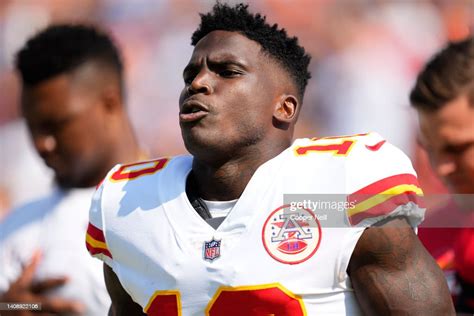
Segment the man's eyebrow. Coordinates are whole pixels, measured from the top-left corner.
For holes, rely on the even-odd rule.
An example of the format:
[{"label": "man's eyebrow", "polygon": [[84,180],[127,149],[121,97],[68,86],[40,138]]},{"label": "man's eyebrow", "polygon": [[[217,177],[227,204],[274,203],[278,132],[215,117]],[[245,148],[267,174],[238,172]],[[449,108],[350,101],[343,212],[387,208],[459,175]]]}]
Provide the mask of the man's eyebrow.
[{"label": "man's eyebrow", "polygon": [[446,149],[447,148],[468,146],[474,143],[474,140],[466,139],[457,139],[455,140],[447,140],[445,144]]},{"label": "man's eyebrow", "polygon": [[243,61],[239,58],[234,55],[230,54],[226,54],[224,55],[219,56],[215,57],[212,57],[207,60],[208,64],[213,65],[233,65],[246,69],[248,68],[248,65]]},{"label": "man's eyebrow", "polygon": [[[219,60],[217,61],[210,61],[209,60],[208,65],[210,69],[219,69],[226,66],[235,66],[247,71],[248,67],[247,66],[237,61],[233,60]],[[200,68],[198,65],[194,64],[189,64],[191,65],[186,66],[183,71],[183,77],[187,75],[188,73],[192,73],[199,69]]]}]

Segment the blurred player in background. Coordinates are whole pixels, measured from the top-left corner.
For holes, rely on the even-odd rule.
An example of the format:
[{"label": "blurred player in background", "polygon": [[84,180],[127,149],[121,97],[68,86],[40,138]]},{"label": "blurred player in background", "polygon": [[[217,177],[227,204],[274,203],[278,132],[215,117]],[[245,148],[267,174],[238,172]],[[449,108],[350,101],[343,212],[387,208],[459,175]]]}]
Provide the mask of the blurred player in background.
[{"label": "blurred player in background", "polygon": [[474,150],[474,38],[470,37],[462,41],[450,43],[430,60],[420,74],[410,96],[411,103],[418,110],[422,145],[428,153],[433,168],[453,195],[453,201],[447,206],[427,212],[427,218],[430,222],[429,226],[436,227],[420,229],[420,238],[430,251],[438,256],[438,262],[442,261],[442,256],[451,250],[453,254],[453,266],[461,290],[456,300],[456,309],[460,312],[474,313]]},{"label": "blurred player in background", "polygon": [[[22,86],[21,109],[35,147],[45,164],[54,171],[57,187],[50,195],[12,211],[0,226],[0,302],[42,303],[42,313],[101,315],[107,314],[110,303],[102,277],[102,266],[90,258],[84,248],[83,236],[86,231],[90,199],[95,187],[113,165],[119,162],[133,161],[139,158],[139,149],[124,106],[124,77],[121,57],[117,48],[109,36],[93,27],[77,25],[58,25],[48,27],[29,40],[16,56],[16,67],[20,74]],[[29,315],[29,311],[21,311],[18,315]],[[1,311],[2,316],[8,312]]]},{"label": "blurred player in background", "polygon": [[[193,54],[183,73],[185,85],[179,101],[181,131],[185,145],[192,155],[118,166],[111,171],[97,191],[91,206],[87,243],[90,253],[104,261],[105,277],[115,315],[217,315],[221,316],[262,315],[296,316],[301,315],[387,315],[391,313],[449,315],[454,312],[443,275],[436,264],[419,242],[410,224],[417,225],[420,217],[416,192],[420,192],[414,171],[408,158],[399,150],[374,133],[342,137],[297,140],[292,144],[293,133],[310,75],[307,69],[310,59],[296,38],[288,37],[286,31],[268,23],[262,15],[250,13],[246,5],[229,6],[218,2],[210,13],[201,15],[201,24],[192,36]],[[301,208],[291,211],[284,206],[284,193],[341,195],[356,204],[355,209],[329,213],[334,226],[318,221],[313,211]],[[383,200],[373,194],[391,191],[392,199]]]}]

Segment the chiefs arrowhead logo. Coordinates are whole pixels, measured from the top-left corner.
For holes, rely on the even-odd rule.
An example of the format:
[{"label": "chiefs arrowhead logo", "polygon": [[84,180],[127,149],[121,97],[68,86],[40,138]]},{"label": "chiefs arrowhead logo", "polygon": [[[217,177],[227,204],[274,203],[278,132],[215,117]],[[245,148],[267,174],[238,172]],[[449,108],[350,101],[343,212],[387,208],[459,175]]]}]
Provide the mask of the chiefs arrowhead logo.
[{"label": "chiefs arrowhead logo", "polygon": [[312,211],[305,209],[290,210],[289,205],[285,205],[278,208],[270,214],[265,223],[262,230],[262,239],[265,249],[272,258],[282,263],[289,264],[297,264],[305,261],[312,257],[318,248],[321,240],[321,229],[319,221]]}]

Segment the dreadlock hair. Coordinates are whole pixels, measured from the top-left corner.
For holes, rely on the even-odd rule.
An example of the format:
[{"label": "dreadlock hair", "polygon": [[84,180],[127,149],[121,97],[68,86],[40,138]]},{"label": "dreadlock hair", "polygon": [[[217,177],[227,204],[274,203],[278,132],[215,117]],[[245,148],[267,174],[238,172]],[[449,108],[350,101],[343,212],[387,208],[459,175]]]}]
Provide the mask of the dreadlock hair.
[{"label": "dreadlock hair", "polygon": [[41,31],[27,41],[23,48],[16,54],[16,67],[20,74],[24,84],[30,86],[34,85],[59,74],[72,71],[86,62],[93,61],[116,72],[119,80],[121,93],[123,93],[123,63],[118,49],[109,35],[92,26],[80,25],[65,25],[52,25]]},{"label": "dreadlock hair", "polygon": [[308,66],[311,59],[310,55],[306,53],[304,48],[298,44],[298,39],[295,37],[289,37],[285,29],[279,29],[277,24],[270,25],[266,21],[266,17],[259,14],[253,14],[248,11],[248,5],[241,3],[231,7],[228,5],[217,2],[209,13],[205,14],[200,14],[201,18],[201,22],[197,30],[192,34],[191,43],[194,46],[204,37],[212,31],[219,30],[237,32],[260,44],[264,51],[276,60],[290,75],[298,90],[299,97],[302,101],[308,80],[311,76],[308,70]]},{"label": "dreadlock hair", "polygon": [[442,50],[432,57],[418,77],[415,85],[410,94],[410,102],[414,108],[430,111],[435,111],[443,107],[446,103],[467,92],[471,103],[474,105],[474,36],[458,42],[451,42]]}]

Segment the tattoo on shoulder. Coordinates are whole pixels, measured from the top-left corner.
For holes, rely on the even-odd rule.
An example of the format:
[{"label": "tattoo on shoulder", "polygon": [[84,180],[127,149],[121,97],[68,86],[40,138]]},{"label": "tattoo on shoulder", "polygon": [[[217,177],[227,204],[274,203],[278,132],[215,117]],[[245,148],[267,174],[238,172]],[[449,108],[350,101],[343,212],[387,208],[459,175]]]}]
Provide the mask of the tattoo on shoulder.
[{"label": "tattoo on shoulder", "polygon": [[394,297],[400,304],[424,306],[424,310],[433,308],[434,311],[436,304],[431,304],[433,298],[438,296],[439,290],[433,286],[433,281],[439,273],[434,264],[426,259],[431,260],[427,254],[425,249],[421,246],[413,233],[407,228],[370,228],[378,231],[373,231],[375,238],[371,238],[370,245],[366,247],[365,254],[372,264],[366,265],[364,269],[365,270],[366,282],[362,281],[366,286],[375,287],[374,290],[384,297],[389,298],[386,302],[393,302]]}]

